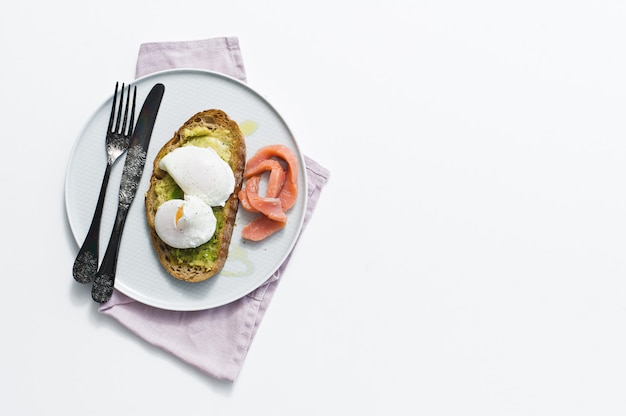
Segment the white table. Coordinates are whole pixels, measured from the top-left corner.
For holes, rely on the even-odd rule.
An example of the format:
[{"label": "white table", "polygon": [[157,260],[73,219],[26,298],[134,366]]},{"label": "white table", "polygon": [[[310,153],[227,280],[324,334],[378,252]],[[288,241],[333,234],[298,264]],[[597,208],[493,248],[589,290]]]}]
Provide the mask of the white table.
[{"label": "white table", "polygon": [[[0,315],[0,413],[14,415],[64,414],[307,415],[363,414],[478,415],[622,415],[626,413],[626,63],[626,9],[617,2],[533,1],[529,2],[339,1],[294,2],[118,1],[91,3],[61,0],[56,2],[13,2],[0,13],[3,147],[1,169],[4,193],[1,211],[4,267]],[[304,153],[331,170],[331,177],[260,328],[237,382],[232,385],[214,381],[135,337],[112,320],[97,313],[87,288],[72,281],[71,266],[78,249],[65,220],[64,177],[69,153],[80,128],[111,91],[114,81],[133,80],[138,47],[142,42],[188,40],[230,35],[239,37],[250,85],[265,95],[287,120]]]}]

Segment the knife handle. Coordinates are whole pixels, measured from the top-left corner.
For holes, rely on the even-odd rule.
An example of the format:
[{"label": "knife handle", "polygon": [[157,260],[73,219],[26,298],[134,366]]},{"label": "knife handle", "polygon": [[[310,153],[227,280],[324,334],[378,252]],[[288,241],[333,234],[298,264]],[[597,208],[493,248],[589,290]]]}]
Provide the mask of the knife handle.
[{"label": "knife handle", "polygon": [[118,208],[114,225],[108,245],[100,267],[94,278],[92,289],[92,299],[99,303],[105,303],[111,298],[113,291],[115,280],[118,256],[122,236],[124,227],[129,209],[129,205],[120,204]]}]

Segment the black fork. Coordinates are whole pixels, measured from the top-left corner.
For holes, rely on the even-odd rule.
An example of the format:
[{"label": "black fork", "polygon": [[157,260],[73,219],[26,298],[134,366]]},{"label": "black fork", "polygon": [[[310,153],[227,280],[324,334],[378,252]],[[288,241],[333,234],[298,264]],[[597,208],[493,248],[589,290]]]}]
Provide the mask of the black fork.
[{"label": "black fork", "polygon": [[[116,160],[127,150],[134,127],[136,98],[136,87],[134,87],[132,106],[129,112],[131,85],[128,86],[126,96],[124,92],[124,84],[122,84],[119,100],[119,106],[117,105],[118,87],[119,83],[116,83],[106,137],[107,163],[94,215],[87,235],[73,265],[73,276],[76,281],[82,283],[88,283],[92,282],[98,270],[100,225],[106,192],[112,167]],[[122,106],[125,110],[122,115]]]}]

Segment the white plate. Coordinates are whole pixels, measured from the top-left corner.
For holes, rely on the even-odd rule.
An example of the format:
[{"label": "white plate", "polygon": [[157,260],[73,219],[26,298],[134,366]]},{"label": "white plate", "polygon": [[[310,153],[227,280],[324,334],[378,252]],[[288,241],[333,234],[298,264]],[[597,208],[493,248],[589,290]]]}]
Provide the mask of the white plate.
[{"label": "white plate", "polygon": [[[304,219],[307,196],[303,157],[289,128],[273,106],[259,94],[238,80],[215,72],[191,69],[161,71],[138,79],[132,84],[137,86],[137,106],[141,105],[154,83],[164,83],[165,91],[152,136],[145,169],[136,197],[130,209],[120,249],[115,287],[124,294],[143,303],[163,309],[183,311],[201,310],[220,306],[240,298],[256,289],[274,273],[286,258],[295,244]],[[296,204],[288,213],[288,221],[285,228],[264,241],[256,243],[241,239],[241,228],[255,216],[240,208],[238,213],[228,259],[222,271],[204,282],[190,283],[180,281],[167,274],[160,264],[151,244],[145,213],[144,195],[148,188],[154,159],[158,151],[180,126],[196,112],[213,108],[221,109],[240,124],[257,126],[250,135],[245,131],[248,158],[255,154],[258,149],[269,144],[285,144],[293,150],[299,162],[299,192]],[[72,150],[67,168],[65,190],[66,209],[70,227],[77,242],[80,246],[87,233],[95,207],[106,162],[105,136],[112,100],[112,96],[97,109],[78,135]],[[118,188],[124,161],[122,156],[114,166],[110,181],[102,219],[100,245],[101,258],[108,243],[116,212]]]}]

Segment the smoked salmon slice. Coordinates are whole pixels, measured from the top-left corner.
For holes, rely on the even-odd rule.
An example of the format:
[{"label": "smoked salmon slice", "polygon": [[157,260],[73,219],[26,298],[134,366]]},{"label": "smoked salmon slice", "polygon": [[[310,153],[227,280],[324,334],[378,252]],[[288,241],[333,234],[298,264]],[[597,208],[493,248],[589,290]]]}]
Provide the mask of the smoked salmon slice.
[{"label": "smoked salmon slice", "polygon": [[248,178],[261,175],[266,171],[271,172],[267,184],[266,197],[278,197],[283,186],[286,174],[284,168],[277,160],[271,159],[266,159],[257,164],[254,168],[247,171]]},{"label": "smoked salmon slice", "polygon": [[248,179],[246,183],[246,194],[247,202],[255,211],[263,214],[269,218],[281,222],[286,222],[287,218],[282,206],[281,201],[279,198],[268,196],[263,197],[259,195],[259,188],[260,176],[255,176]]},{"label": "smoked salmon slice", "polygon": [[252,241],[260,241],[268,237],[285,226],[286,222],[280,222],[272,220],[264,216],[260,216],[248,224],[243,228],[242,233],[243,238]]},{"label": "smoked salmon slice", "polygon": [[[241,190],[238,195],[242,207],[250,212],[261,213],[259,217],[244,227],[242,234],[244,238],[254,241],[259,241],[265,238],[284,227],[287,220],[286,211],[293,207],[297,199],[298,189],[297,183],[298,179],[298,162],[291,149],[283,145],[271,145],[262,148],[248,161],[244,172],[245,186]],[[259,187],[262,176],[267,174],[269,172],[266,191],[264,196],[259,194]]]},{"label": "smoked salmon slice", "polygon": [[295,204],[297,197],[298,163],[296,158],[291,149],[284,145],[272,145],[261,148],[247,163],[244,173],[244,180],[259,173],[258,172],[259,168],[263,168],[263,163],[268,160],[274,160],[271,158],[277,158],[287,163],[285,182],[281,192],[278,196],[281,200],[284,209],[288,210]]}]

